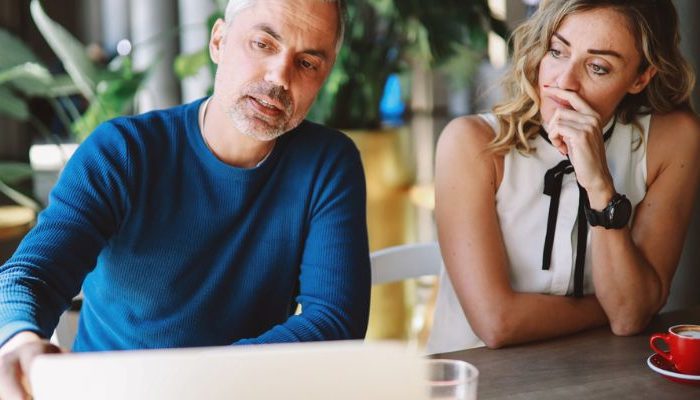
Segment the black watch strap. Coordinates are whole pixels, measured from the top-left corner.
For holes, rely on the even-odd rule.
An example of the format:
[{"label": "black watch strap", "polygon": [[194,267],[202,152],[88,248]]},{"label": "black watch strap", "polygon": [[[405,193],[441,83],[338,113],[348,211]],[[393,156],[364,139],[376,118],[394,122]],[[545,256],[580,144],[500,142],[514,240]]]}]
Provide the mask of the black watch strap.
[{"label": "black watch strap", "polygon": [[593,210],[587,203],[584,210],[588,223],[592,226],[601,226],[607,229],[620,229],[628,225],[631,214],[631,203],[624,194],[615,193],[615,194],[606,207],[601,211]]}]

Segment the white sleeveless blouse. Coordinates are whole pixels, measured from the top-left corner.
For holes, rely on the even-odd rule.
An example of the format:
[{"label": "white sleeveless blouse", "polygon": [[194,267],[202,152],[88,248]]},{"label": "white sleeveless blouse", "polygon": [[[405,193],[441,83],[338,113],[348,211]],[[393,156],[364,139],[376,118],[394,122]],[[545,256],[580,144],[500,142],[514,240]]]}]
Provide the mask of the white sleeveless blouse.
[{"label": "white sleeveless blouse", "polygon": [[[573,294],[573,274],[576,255],[579,190],[574,173],[564,174],[549,271],[541,268],[550,201],[550,197],[543,194],[545,172],[567,158],[540,136],[533,140],[536,151],[526,157],[514,149],[505,155],[503,177],[496,195],[496,207],[509,263],[511,287],[518,292],[566,295]],[[617,122],[611,137],[605,143],[607,160],[616,191],[626,195],[634,209],[645,196],[647,171],[646,156],[650,115],[644,115],[638,120],[643,128],[643,140],[640,145],[640,136],[637,128]],[[426,348],[427,354],[450,352],[484,345],[471,328],[460,305],[443,265],[432,330]],[[589,228],[584,271],[584,294],[594,293],[591,271],[590,238],[591,233]],[[497,132],[499,126],[493,114],[482,114],[482,118]]]}]

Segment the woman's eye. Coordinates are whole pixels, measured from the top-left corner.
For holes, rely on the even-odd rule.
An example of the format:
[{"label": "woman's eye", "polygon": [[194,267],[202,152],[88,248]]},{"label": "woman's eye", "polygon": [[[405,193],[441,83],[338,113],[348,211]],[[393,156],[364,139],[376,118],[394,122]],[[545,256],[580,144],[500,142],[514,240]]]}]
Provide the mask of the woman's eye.
[{"label": "woman's eye", "polygon": [[253,44],[256,47],[260,49],[266,49],[268,48],[267,44],[264,43],[259,41],[254,41]]},{"label": "woman's eye", "polygon": [[559,58],[561,55],[561,51],[560,51],[556,49],[549,49],[549,52],[551,56],[555,58]]},{"label": "woman's eye", "polygon": [[601,66],[596,64],[590,64],[590,67],[593,73],[597,75],[604,75],[608,73],[609,72],[607,68]]}]

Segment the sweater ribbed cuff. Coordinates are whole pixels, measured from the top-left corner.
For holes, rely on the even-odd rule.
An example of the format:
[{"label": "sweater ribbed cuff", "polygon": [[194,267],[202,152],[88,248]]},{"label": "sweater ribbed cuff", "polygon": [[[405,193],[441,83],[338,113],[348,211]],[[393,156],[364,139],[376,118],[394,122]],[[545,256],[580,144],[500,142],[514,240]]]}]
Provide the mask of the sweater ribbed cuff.
[{"label": "sweater ribbed cuff", "polygon": [[0,329],[0,347],[4,346],[6,342],[10,340],[14,336],[19,333],[23,331],[29,331],[37,333],[39,336],[43,336],[38,326],[30,322],[26,321],[14,321],[3,325]]}]

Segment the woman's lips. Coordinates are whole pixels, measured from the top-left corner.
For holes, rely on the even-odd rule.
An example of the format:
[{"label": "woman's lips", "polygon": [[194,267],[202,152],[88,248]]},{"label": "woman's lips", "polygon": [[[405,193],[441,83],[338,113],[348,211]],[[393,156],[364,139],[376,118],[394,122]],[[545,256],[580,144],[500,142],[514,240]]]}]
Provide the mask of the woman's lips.
[{"label": "woman's lips", "polygon": [[573,108],[569,102],[563,99],[559,98],[555,96],[549,96],[550,99],[558,106],[562,108],[573,110]]}]

